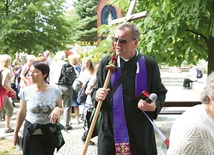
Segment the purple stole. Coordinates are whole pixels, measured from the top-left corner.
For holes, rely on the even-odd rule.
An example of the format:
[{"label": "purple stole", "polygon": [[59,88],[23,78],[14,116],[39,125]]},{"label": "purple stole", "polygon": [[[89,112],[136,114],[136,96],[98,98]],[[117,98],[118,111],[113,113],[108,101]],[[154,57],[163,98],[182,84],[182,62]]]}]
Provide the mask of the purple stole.
[{"label": "purple stole", "polygon": [[[116,91],[113,96],[113,112],[114,132],[114,137],[115,143],[116,155],[131,155],[130,144],[129,140],[129,136],[126,122],[125,117],[123,99],[122,84],[120,84],[120,85]],[[143,90],[147,90],[147,82],[146,69],[144,57],[142,56],[137,63],[136,78],[135,82],[135,86],[136,98]],[[111,86],[113,87],[119,78],[120,78],[121,74],[120,62],[120,58],[118,56],[117,65],[117,69],[116,71],[112,73],[111,80]]]}]

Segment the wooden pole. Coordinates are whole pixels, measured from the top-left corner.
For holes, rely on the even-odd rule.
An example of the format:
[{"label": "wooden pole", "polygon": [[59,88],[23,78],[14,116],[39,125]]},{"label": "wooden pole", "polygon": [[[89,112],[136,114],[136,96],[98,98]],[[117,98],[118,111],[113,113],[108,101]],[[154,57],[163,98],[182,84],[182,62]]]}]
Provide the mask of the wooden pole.
[{"label": "wooden pole", "polygon": [[[96,124],[97,120],[102,104],[103,101],[99,101],[97,105],[95,113],[93,118],[92,121],[89,131],[87,135],[87,136],[84,146],[83,150],[82,155],[86,155],[87,149],[91,138],[94,130],[94,128]],[[109,69],[107,74],[103,88],[107,89],[106,88],[108,87],[111,76],[111,75],[113,71],[112,69]]]},{"label": "wooden pole", "polygon": [[137,0],[133,0],[130,5],[129,8],[128,12],[127,12],[126,16],[129,16],[134,13],[134,10],[136,6],[137,2]]}]

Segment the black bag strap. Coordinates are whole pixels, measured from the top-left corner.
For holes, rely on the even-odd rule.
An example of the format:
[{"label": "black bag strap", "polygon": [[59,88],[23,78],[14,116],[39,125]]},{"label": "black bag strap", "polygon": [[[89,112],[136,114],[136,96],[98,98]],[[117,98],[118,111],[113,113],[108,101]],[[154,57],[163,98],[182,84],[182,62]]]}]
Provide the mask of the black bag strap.
[{"label": "black bag strap", "polygon": [[118,80],[114,86],[111,90],[108,96],[109,102],[111,100],[114,94],[121,83],[126,75],[135,67],[135,65],[139,59],[140,59],[142,55],[140,53],[135,57],[134,58],[131,62],[130,64],[130,68],[124,71],[121,76]]}]

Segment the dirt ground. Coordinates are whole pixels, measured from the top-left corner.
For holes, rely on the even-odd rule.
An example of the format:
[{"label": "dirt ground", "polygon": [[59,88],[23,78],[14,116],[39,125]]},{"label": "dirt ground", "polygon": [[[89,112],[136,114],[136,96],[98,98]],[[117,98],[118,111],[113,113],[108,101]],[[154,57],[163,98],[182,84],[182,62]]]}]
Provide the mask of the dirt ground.
[{"label": "dirt ground", "polygon": [[21,150],[17,150],[16,148],[17,147],[13,145],[13,141],[11,139],[7,139],[7,138],[5,139],[0,139],[0,155],[22,155],[22,154]]}]

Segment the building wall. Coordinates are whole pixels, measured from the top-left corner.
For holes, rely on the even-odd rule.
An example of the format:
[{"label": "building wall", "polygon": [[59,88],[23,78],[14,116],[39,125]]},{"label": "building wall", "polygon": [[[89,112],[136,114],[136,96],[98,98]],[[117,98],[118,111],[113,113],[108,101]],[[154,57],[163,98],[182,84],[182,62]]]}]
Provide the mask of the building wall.
[{"label": "building wall", "polygon": [[[100,0],[98,3],[96,11],[97,13],[97,28],[102,24],[101,21],[101,14],[103,9],[106,5],[110,5],[108,4],[107,4],[109,0]],[[117,14],[117,18],[119,18],[123,17],[123,13],[122,12],[119,8],[114,6],[114,7],[116,10]],[[101,40],[101,39],[98,35],[97,33],[98,38],[97,36],[98,40],[97,39],[98,43],[99,44]]]}]

